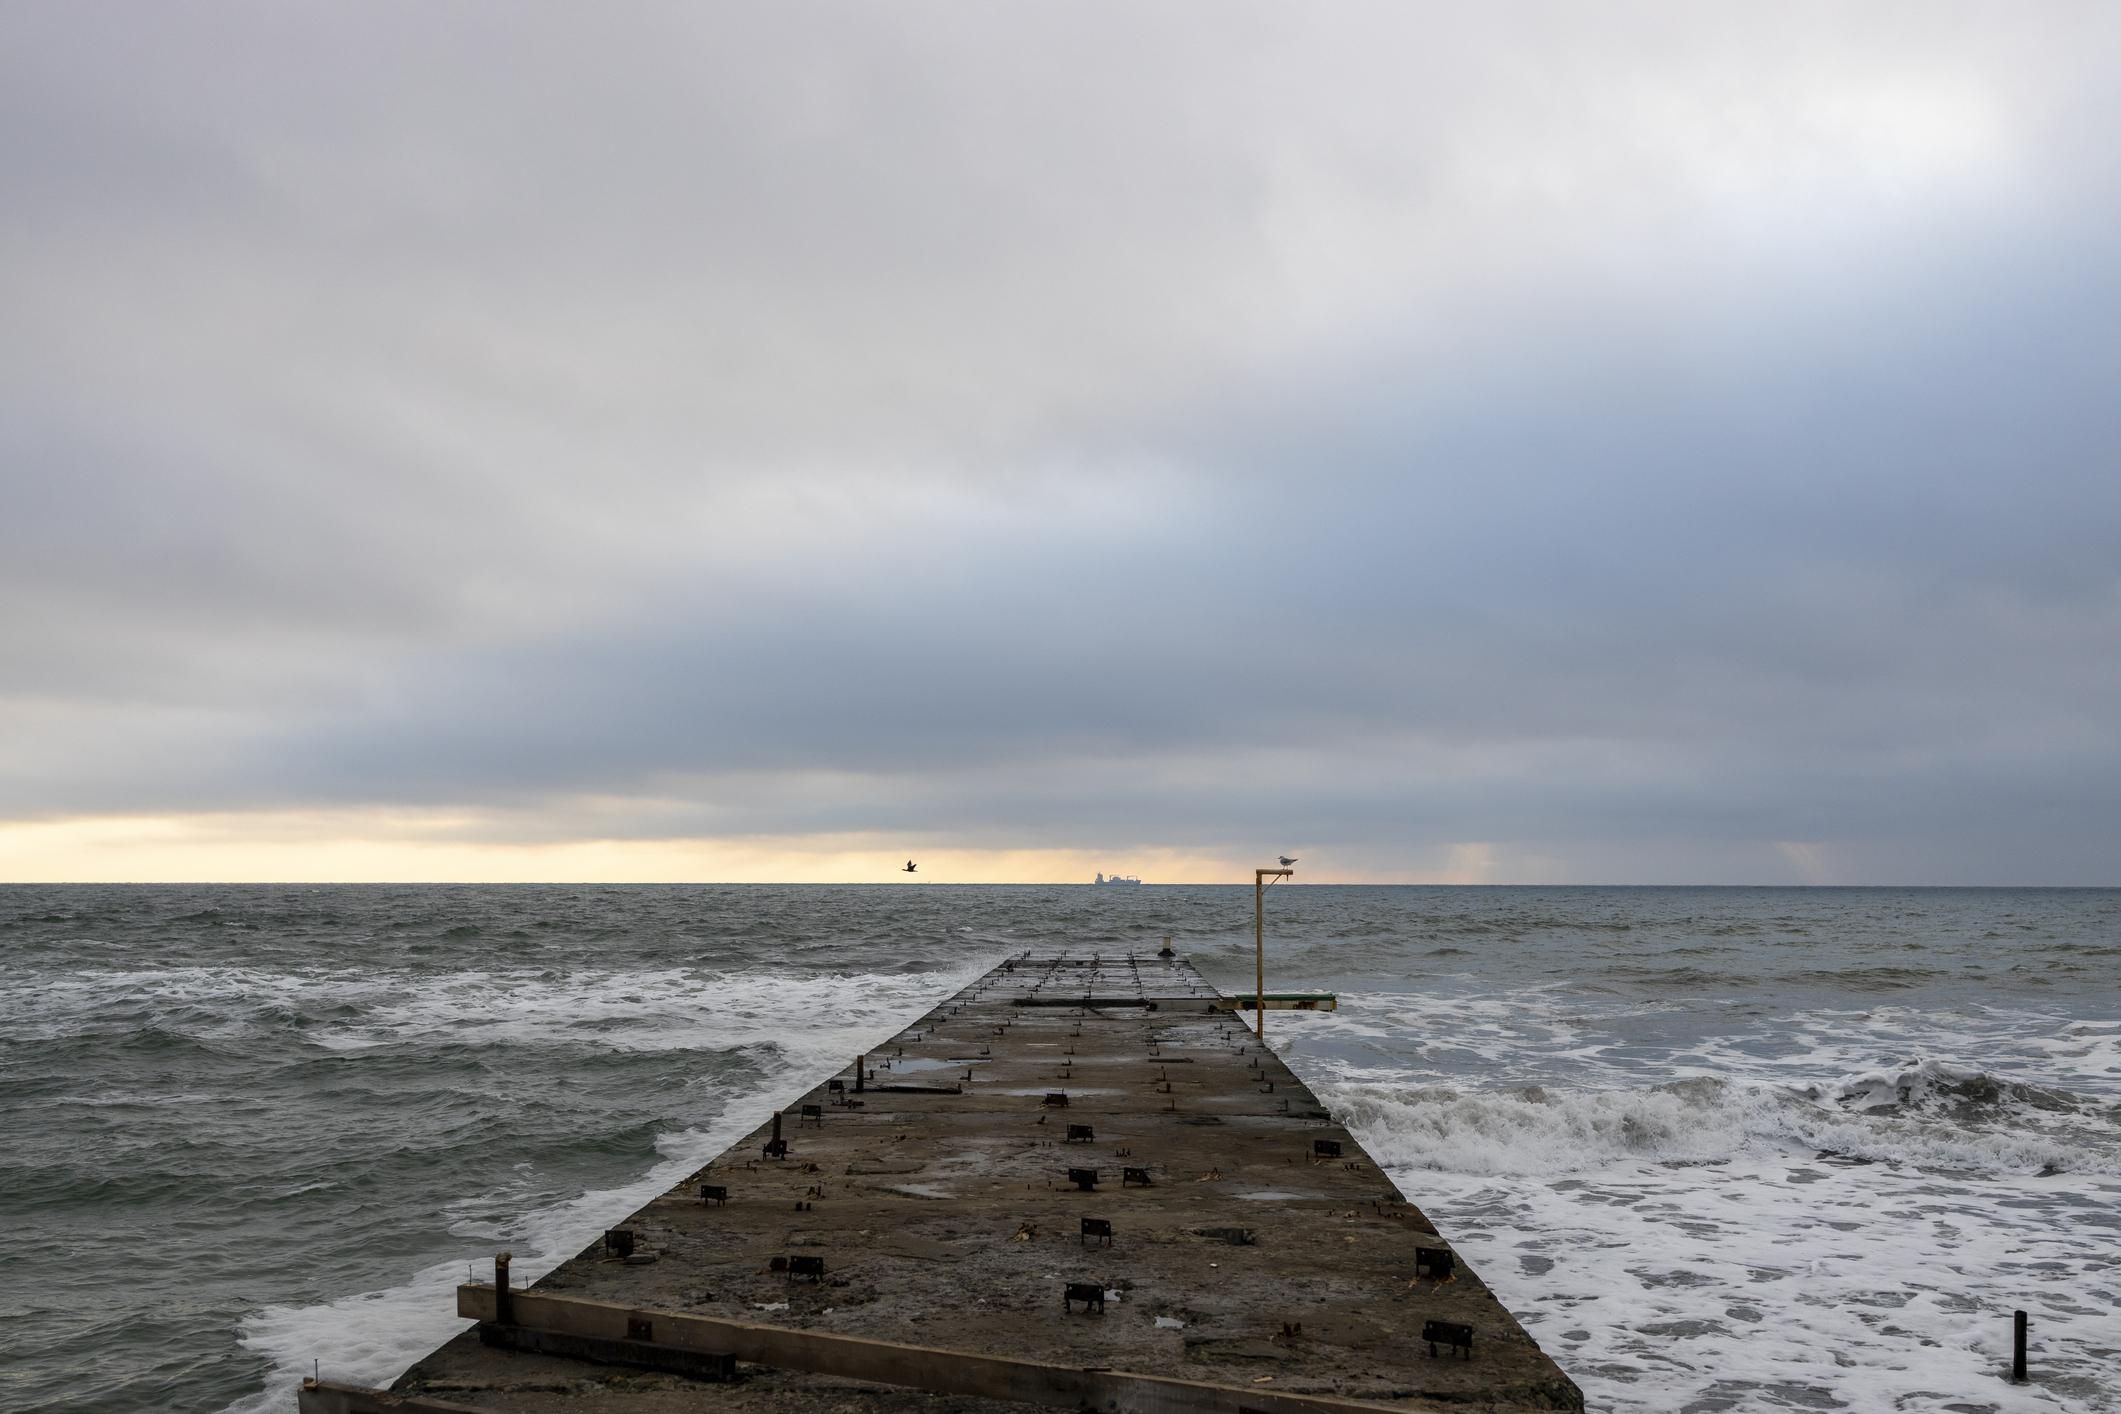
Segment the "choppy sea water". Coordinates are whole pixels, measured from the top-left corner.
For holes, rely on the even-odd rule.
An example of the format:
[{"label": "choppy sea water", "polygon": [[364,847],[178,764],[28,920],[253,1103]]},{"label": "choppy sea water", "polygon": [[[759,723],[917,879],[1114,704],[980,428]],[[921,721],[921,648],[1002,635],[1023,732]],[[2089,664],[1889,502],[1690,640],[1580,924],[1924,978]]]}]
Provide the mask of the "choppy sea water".
[{"label": "choppy sea water", "polygon": [[[800,1091],[1006,955],[1027,948],[1154,946],[1164,933],[1226,987],[1250,986],[1250,889],[895,887],[0,887],[0,1213],[8,1279],[0,1285],[0,1409],[288,1411],[301,1374],[383,1382],[454,1331],[450,1287],[504,1246],[537,1276]],[[1269,1035],[1604,1410],[2121,1410],[2121,891],[1282,888],[1270,892],[1271,986],[1338,988],[1338,1014],[1269,1014]],[[2033,1384],[2003,1383],[2015,1307],[2031,1312]]]}]

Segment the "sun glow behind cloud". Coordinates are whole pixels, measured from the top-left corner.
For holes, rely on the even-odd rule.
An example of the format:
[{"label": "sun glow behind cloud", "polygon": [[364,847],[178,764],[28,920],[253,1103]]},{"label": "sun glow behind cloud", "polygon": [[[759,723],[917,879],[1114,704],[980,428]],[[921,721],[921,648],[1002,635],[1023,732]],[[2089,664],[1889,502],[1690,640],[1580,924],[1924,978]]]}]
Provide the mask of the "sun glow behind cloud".
[{"label": "sun glow behind cloud", "polygon": [[[952,840],[905,840],[862,834],[756,837],[493,839],[508,830],[455,812],[360,811],[96,817],[0,825],[0,879],[54,883],[158,883],[203,882],[347,883],[386,880],[443,883],[835,883],[1086,884],[1098,873],[1136,875],[1153,884],[1244,884],[1274,853],[1192,851],[1150,846],[1114,850],[984,847]],[[1319,856],[1300,843],[1297,883],[1456,885],[1595,882],[1604,876],[1558,854],[1499,849],[1489,842],[1457,842],[1413,850],[1394,847],[1345,849]],[[1724,866],[1765,882],[1828,882],[1817,866],[1816,847],[1781,844],[1776,859],[1735,857]],[[914,877],[899,872],[909,852],[921,866]]]},{"label": "sun glow behind cloud", "polygon": [[[90,883],[241,881],[323,883],[398,880],[428,882],[1088,883],[1097,872],[1138,874],[1158,883],[1229,883],[1249,880],[1249,863],[1168,849],[1140,849],[1102,856],[1085,851],[937,846],[858,835],[787,838],[566,839],[547,843],[499,842],[478,838],[478,825],[460,816],[296,814],[261,816],[109,817],[0,826],[0,879]],[[897,870],[908,847],[922,865],[916,877]]]}]

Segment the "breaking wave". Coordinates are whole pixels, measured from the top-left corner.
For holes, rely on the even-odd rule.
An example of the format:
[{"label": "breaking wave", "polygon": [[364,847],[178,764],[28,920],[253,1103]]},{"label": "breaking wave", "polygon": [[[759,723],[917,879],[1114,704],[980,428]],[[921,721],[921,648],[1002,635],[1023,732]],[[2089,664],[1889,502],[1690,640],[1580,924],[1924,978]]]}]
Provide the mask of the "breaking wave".
[{"label": "breaking wave", "polygon": [[[2121,1116],[2064,1093],[1925,1060],[1897,1073],[1857,1076],[1809,1094],[1779,1086],[1697,1077],[1639,1088],[1600,1090],[1532,1086],[1506,1091],[1475,1091],[1366,1082],[1327,1082],[1320,1091],[1382,1163],[1407,1167],[1489,1175],[1550,1175],[1598,1169],[1626,1159],[1661,1164],[1707,1164],[1739,1157],[1808,1153],[1990,1176],[2074,1173],[2121,1175]],[[2068,1136],[2047,1132],[2027,1122],[2031,1115],[2074,1114],[2080,1123]],[[2085,1118],[2106,1131],[2107,1144],[2086,1143]]]}]

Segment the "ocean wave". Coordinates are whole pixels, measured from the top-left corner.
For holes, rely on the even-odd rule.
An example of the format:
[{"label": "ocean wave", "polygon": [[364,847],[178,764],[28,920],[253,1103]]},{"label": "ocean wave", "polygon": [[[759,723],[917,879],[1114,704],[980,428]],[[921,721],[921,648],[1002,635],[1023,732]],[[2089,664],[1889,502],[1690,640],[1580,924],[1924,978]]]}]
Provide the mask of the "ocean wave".
[{"label": "ocean wave", "polygon": [[1868,1110],[1774,1086],[1696,1077],[1646,1087],[1602,1090],[1532,1086],[1500,1092],[1359,1082],[1326,1082],[1314,1087],[1384,1165],[1486,1175],[1556,1175],[1593,1170],[1617,1163],[1703,1164],[1741,1157],[1822,1153],[1948,1172],[2001,1176],[2071,1172],[2121,1176],[2121,1134],[2110,1117],[2090,1121],[2104,1129],[2062,1133],[2009,1123],[2019,1107],[2047,1108],[2049,1091],[1987,1080],[1962,1082],[1976,1095],[1996,1091],[1989,1127],[1971,1126],[1951,1102],[1950,1067],[1923,1072],[1938,1077],[1937,1110]]},{"label": "ocean wave", "polygon": [[2055,1113],[2069,1113],[2100,1108],[2087,1098],[2062,1089],[2010,1080],[1983,1070],[1958,1066],[1936,1059],[1924,1059],[1902,1068],[1874,1071],[1844,1079],[1834,1090],[1833,1099],[1844,1108],[1876,1114],[1936,1114],[1962,1122],[1985,1122],[2019,1107]]},{"label": "ocean wave", "polygon": [[1704,968],[1691,965],[1659,966],[1644,964],[1619,964],[1606,969],[1608,975],[1639,983],[1663,986],[1681,986],[1700,989],[1727,990],[1751,985],[1755,979],[1732,971]]},{"label": "ocean wave", "polygon": [[[667,967],[621,969],[483,968],[373,974],[340,968],[287,971],[239,966],[83,971],[0,1001],[0,1038],[49,1046],[48,1058],[109,1052],[234,1058],[281,1038],[311,1051],[369,1051],[387,1047],[544,1046],[629,1051],[728,1051],[759,1044],[826,1045],[894,1010],[911,986],[926,990],[974,975],[981,964],[962,961],[952,968],[886,966],[874,971],[823,972],[745,971]],[[823,1024],[789,1028],[790,1016],[808,1016]]]},{"label": "ocean wave", "polygon": [[1811,986],[1829,986],[1856,991],[1911,988],[1919,986],[1940,975],[1936,969],[1916,967],[1882,966],[1855,967],[1802,970],[1788,975],[1786,980]]}]

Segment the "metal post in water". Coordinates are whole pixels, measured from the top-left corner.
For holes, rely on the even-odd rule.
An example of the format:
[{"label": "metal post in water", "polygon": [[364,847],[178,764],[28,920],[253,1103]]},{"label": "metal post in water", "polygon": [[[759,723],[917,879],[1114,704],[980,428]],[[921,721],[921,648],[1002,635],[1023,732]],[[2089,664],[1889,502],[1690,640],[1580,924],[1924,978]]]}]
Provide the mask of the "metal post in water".
[{"label": "metal post in water", "polygon": [[864,1089],[864,1078],[866,1067],[866,1054],[858,1055],[855,1065],[855,1093],[862,1093]]},{"label": "metal post in water", "polygon": [[2024,1383],[2027,1379],[2027,1353],[2028,1313],[2022,1309],[2014,1311],[2014,1335],[2012,1380],[2016,1383]]},{"label": "metal post in water", "polygon": [[512,1297],[510,1286],[510,1268],[512,1253],[503,1252],[496,1255],[494,1261],[494,1275],[496,1322],[500,1324],[513,1324]]},{"label": "metal post in water", "polygon": [[772,1131],[771,1138],[773,1142],[778,1143],[782,1140],[782,1112],[776,1110],[772,1116]]}]

